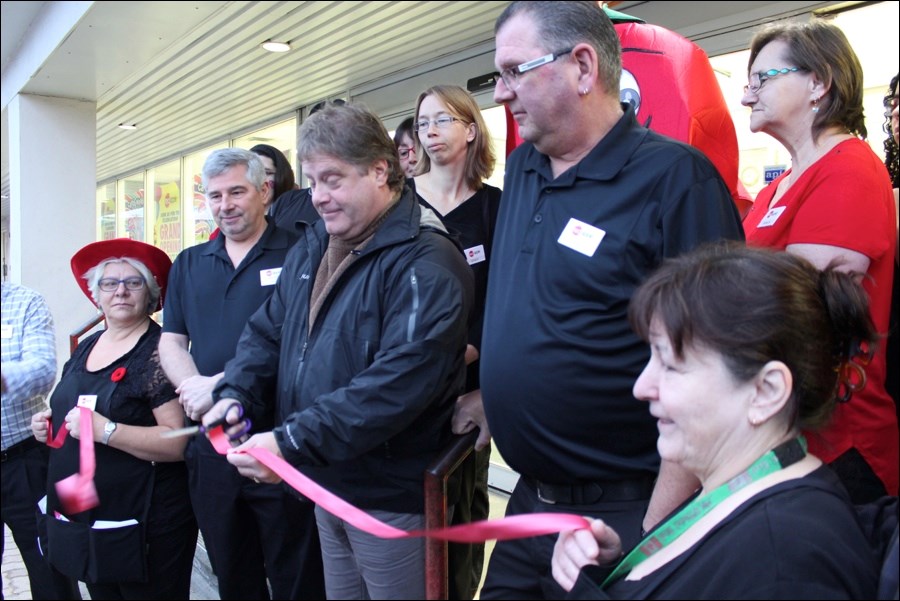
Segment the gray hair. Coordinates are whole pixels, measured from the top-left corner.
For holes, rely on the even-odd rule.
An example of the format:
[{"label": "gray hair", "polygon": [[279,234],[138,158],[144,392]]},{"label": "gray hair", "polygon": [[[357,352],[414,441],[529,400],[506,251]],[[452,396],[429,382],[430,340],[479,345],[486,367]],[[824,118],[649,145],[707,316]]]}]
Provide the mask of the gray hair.
[{"label": "gray hair", "polygon": [[508,20],[519,14],[530,16],[538,30],[539,38],[543,40],[546,52],[559,52],[567,48],[571,48],[580,43],[590,44],[598,54],[598,81],[610,95],[618,97],[622,69],[621,44],[612,22],[596,1],[518,1],[510,4],[497,19],[494,30],[495,36]]},{"label": "gray hair", "polygon": [[206,160],[202,169],[202,186],[206,190],[209,180],[222,174],[229,169],[237,165],[244,165],[247,169],[247,180],[260,192],[266,180],[265,168],[258,155],[248,150],[237,148],[224,148],[213,151]]},{"label": "gray hair", "polygon": [[138,271],[145,282],[148,292],[148,305],[146,311],[149,316],[156,311],[161,293],[161,289],[150,269],[140,260],[129,257],[118,258],[112,257],[102,261],[85,273],[82,277],[87,280],[87,284],[95,303],[100,306],[99,300],[100,296],[99,282],[103,277],[105,267],[110,264],[117,263],[126,263]]}]

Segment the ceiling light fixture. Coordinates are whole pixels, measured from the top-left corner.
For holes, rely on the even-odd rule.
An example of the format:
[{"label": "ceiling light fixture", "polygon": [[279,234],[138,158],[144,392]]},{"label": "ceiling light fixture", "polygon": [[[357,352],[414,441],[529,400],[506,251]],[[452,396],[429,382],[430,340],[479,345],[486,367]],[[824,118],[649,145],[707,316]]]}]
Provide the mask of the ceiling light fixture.
[{"label": "ceiling light fixture", "polygon": [[291,50],[290,42],[280,42],[269,39],[262,43],[261,46],[264,49],[271,52],[278,52],[276,53],[285,52]]},{"label": "ceiling light fixture", "polygon": [[126,123],[124,122],[119,124],[118,125],[119,128],[125,130],[132,130],[137,129],[137,127],[136,123]]}]

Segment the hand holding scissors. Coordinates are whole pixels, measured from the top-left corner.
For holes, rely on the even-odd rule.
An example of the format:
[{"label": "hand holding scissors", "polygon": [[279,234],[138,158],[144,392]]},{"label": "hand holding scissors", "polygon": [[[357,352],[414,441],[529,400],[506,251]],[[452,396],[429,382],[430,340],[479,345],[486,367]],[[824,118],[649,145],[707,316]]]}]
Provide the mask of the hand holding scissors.
[{"label": "hand holding scissors", "polygon": [[[161,435],[165,438],[171,438],[199,434],[204,434],[222,425],[231,441],[238,441],[248,434],[252,426],[251,419],[243,417],[244,413],[243,406],[236,400],[223,400],[212,407],[203,418],[205,423],[167,432]],[[229,415],[236,416],[236,420],[228,420]],[[239,426],[238,430],[234,430],[234,426]],[[220,413],[218,417],[213,416]]]}]

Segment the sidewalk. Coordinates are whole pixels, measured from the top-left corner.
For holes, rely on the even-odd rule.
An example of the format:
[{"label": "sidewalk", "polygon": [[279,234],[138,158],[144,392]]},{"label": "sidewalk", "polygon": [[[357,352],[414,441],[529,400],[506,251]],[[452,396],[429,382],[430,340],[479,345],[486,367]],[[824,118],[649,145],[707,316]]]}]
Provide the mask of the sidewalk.
[{"label": "sidewalk", "polygon": [[[3,598],[7,600],[26,600],[32,598],[27,573],[17,546],[9,529],[4,526],[4,550],[2,564]],[[208,563],[208,557],[200,537],[194,559],[194,566],[191,584],[190,599],[194,600],[211,599],[219,599],[217,586]],[[83,599],[91,599],[84,584],[80,582],[80,587]]]}]

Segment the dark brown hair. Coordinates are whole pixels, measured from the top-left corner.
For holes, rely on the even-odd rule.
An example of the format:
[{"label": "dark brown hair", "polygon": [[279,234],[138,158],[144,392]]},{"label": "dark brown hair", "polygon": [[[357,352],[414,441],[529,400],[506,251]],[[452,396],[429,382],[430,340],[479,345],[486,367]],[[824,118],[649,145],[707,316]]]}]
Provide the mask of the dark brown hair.
[{"label": "dark brown hair", "polygon": [[804,259],[792,254],[730,242],[708,245],[666,262],[636,292],[629,307],[629,319],[636,332],[647,341],[651,320],[655,318],[663,325],[677,358],[683,358],[686,346],[711,350],[722,356],[731,374],[741,382],[751,380],[768,361],[782,361],[793,374],[793,387],[789,409],[789,428],[819,429],[828,421],[839,395],[846,393],[848,382],[840,380],[841,367],[857,355],[860,347],[874,348],[876,333],[869,315],[867,295],[852,275],[838,271],[833,264],[821,272]]}]

